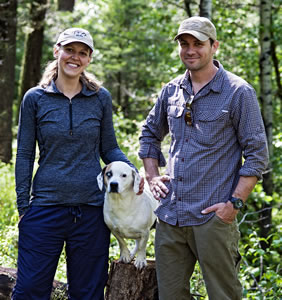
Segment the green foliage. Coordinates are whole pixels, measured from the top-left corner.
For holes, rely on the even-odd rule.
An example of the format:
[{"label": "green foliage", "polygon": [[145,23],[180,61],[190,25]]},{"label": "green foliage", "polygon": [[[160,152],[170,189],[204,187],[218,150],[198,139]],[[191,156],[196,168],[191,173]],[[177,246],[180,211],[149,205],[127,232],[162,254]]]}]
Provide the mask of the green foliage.
[{"label": "green foliage", "polygon": [[3,266],[12,267],[16,268],[17,254],[17,246],[18,234],[17,225],[13,224],[12,225],[0,226],[0,246],[1,244],[0,253],[0,265]]},{"label": "green foliage", "polygon": [[142,161],[138,157],[139,142],[138,138],[140,130],[141,125],[137,121],[125,118],[123,113],[119,112],[113,116],[114,126],[117,138],[119,142],[119,145],[122,151],[127,154],[127,156],[134,165],[139,169],[143,167]]},{"label": "green foliage", "polygon": [[[279,209],[279,205],[271,207],[272,213],[272,227],[269,235],[267,239],[261,238],[259,235],[260,230],[259,223],[261,217],[259,212],[270,208],[268,207],[264,208],[262,203],[279,203],[276,193],[271,197],[265,195],[261,184],[257,184],[254,190],[249,197],[247,208],[239,217],[239,221],[241,234],[241,241],[240,246],[243,257],[243,261],[241,265],[242,270],[240,275],[241,280],[244,284],[244,299],[278,299],[279,292],[281,295],[281,244],[282,240],[281,229],[281,223],[282,215]],[[266,242],[269,246],[265,251],[262,247],[262,242]]]},{"label": "green foliage", "polygon": [[[106,1],[101,10],[100,18],[104,21],[103,29],[105,33],[97,46],[103,48],[103,70],[106,80],[106,84],[110,89],[116,101],[127,113],[133,112],[138,113],[143,102],[146,106],[146,99],[150,98],[151,94],[155,92],[154,87],[160,84],[160,71],[162,71],[162,77],[167,76],[167,69],[170,65],[166,59],[166,55],[172,52],[174,48],[172,36],[172,26],[173,12],[159,9],[160,1],[145,1],[135,0],[126,2],[118,0]],[[110,18],[111,22],[107,22]]]},{"label": "green foliage", "polygon": [[18,217],[16,207],[15,197],[15,193],[14,188],[15,188],[14,171],[14,164],[9,164],[5,165],[4,163],[0,162],[0,222],[0,265],[4,266],[8,266],[15,267],[16,263],[17,255],[17,239],[18,235],[17,228],[17,223]]},{"label": "green foliage", "polygon": [[0,161],[0,174],[1,172],[0,181],[0,201],[1,199],[0,206],[0,225],[9,225],[11,221],[11,219],[14,223],[15,221],[14,213],[16,209],[15,203],[16,202],[10,201],[15,199],[15,184],[14,169],[14,165],[12,164],[5,164]]},{"label": "green foliage", "polygon": [[248,236],[247,243],[244,247],[245,253],[243,259],[241,278],[242,282],[244,282],[244,293],[245,299],[280,299],[282,282],[281,275],[281,243],[282,241],[281,232],[275,232],[271,237],[272,241],[271,247],[266,250],[266,251],[261,248],[260,243],[262,240],[258,235],[256,231],[254,231]]}]

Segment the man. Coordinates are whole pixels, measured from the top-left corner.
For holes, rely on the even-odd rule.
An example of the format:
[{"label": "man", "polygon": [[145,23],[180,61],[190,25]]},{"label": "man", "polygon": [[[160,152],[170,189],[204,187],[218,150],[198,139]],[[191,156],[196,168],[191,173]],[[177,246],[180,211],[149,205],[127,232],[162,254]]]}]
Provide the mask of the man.
[{"label": "man", "polygon": [[[142,129],[139,155],[143,160],[147,179],[154,196],[161,203],[156,211],[158,218],[155,247],[157,274],[160,300],[174,300],[191,299],[189,280],[194,270],[195,262],[199,262],[210,300],[234,300],[241,299],[242,288],[238,278],[240,256],[238,249],[239,233],[236,216],[268,164],[267,144],[264,127],[254,89],[241,78],[225,70],[221,64],[213,58],[219,46],[214,25],[207,19],[202,17],[191,17],[182,22],[175,38],[178,42],[180,57],[187,69],[184,75],[179,76],[164,86]],[[159,167],[166,165],[161,149],[161,142],[169,132],[171,139],[166,175],[160,176]]]}]

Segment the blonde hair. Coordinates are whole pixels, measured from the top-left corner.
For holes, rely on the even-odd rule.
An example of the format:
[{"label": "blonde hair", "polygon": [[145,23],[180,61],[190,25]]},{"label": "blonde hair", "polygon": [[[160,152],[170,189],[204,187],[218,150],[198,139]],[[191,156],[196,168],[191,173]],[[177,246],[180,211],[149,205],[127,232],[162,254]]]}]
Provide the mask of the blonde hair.
[{"label": "blonde hair", "polygon": [[[48,64],[44,71],[44,72],[40,81],[39,84],[41,87],[45,88],[50,84],[52,80],[56,80],[56,79],[58,75],[58,63],[57,59]],[[80,81],[89,89],[94,91],[98,91],[100,88],[102,83],[96,79],[96,77],[92,74],[88,72],[84,71],[80,76]]]}]

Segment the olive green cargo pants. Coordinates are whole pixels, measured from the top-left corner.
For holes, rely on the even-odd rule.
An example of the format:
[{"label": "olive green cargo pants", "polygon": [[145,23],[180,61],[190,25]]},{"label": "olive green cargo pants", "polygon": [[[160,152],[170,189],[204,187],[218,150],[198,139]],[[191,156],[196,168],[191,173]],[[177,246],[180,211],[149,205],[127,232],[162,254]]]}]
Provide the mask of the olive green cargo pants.
[{"label": "olive green cargo pants", "polygon": [[190,293],[190,277],[192,276],[196,262],[199,261],[208,295],[210,300],[240,300],[242,297],[242,287],[238,278],[239,265],[241,257],[238,251],[238,243],[240,234],[236,220],[231,224],[226,224],[215,215],[213,218],[203,225],[183,227],[175,226],[170,225],[159,220],[156,227],[155,248],[157,274],[159,294],[159,300],[184,300],[193,299]]}]

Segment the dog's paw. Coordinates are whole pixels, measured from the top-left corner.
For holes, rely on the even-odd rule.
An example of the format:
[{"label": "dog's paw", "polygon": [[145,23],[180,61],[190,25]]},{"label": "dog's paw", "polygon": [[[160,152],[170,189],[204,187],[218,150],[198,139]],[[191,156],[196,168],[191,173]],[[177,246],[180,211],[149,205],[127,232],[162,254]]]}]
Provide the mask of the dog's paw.
[{"label": "dog's paw", "polygon": [[129,253],[126,255],[121,255],[119,259],[118,258],[118,262],[126,263],[130,263],[131,262],[133,258],[131,257]]},{"label": "dog's paw", "polygon": [[140,270],[147,266],[147,262],[146,259],[143,258],[139,258],[137,257],[134,263],[135,267]]}]

